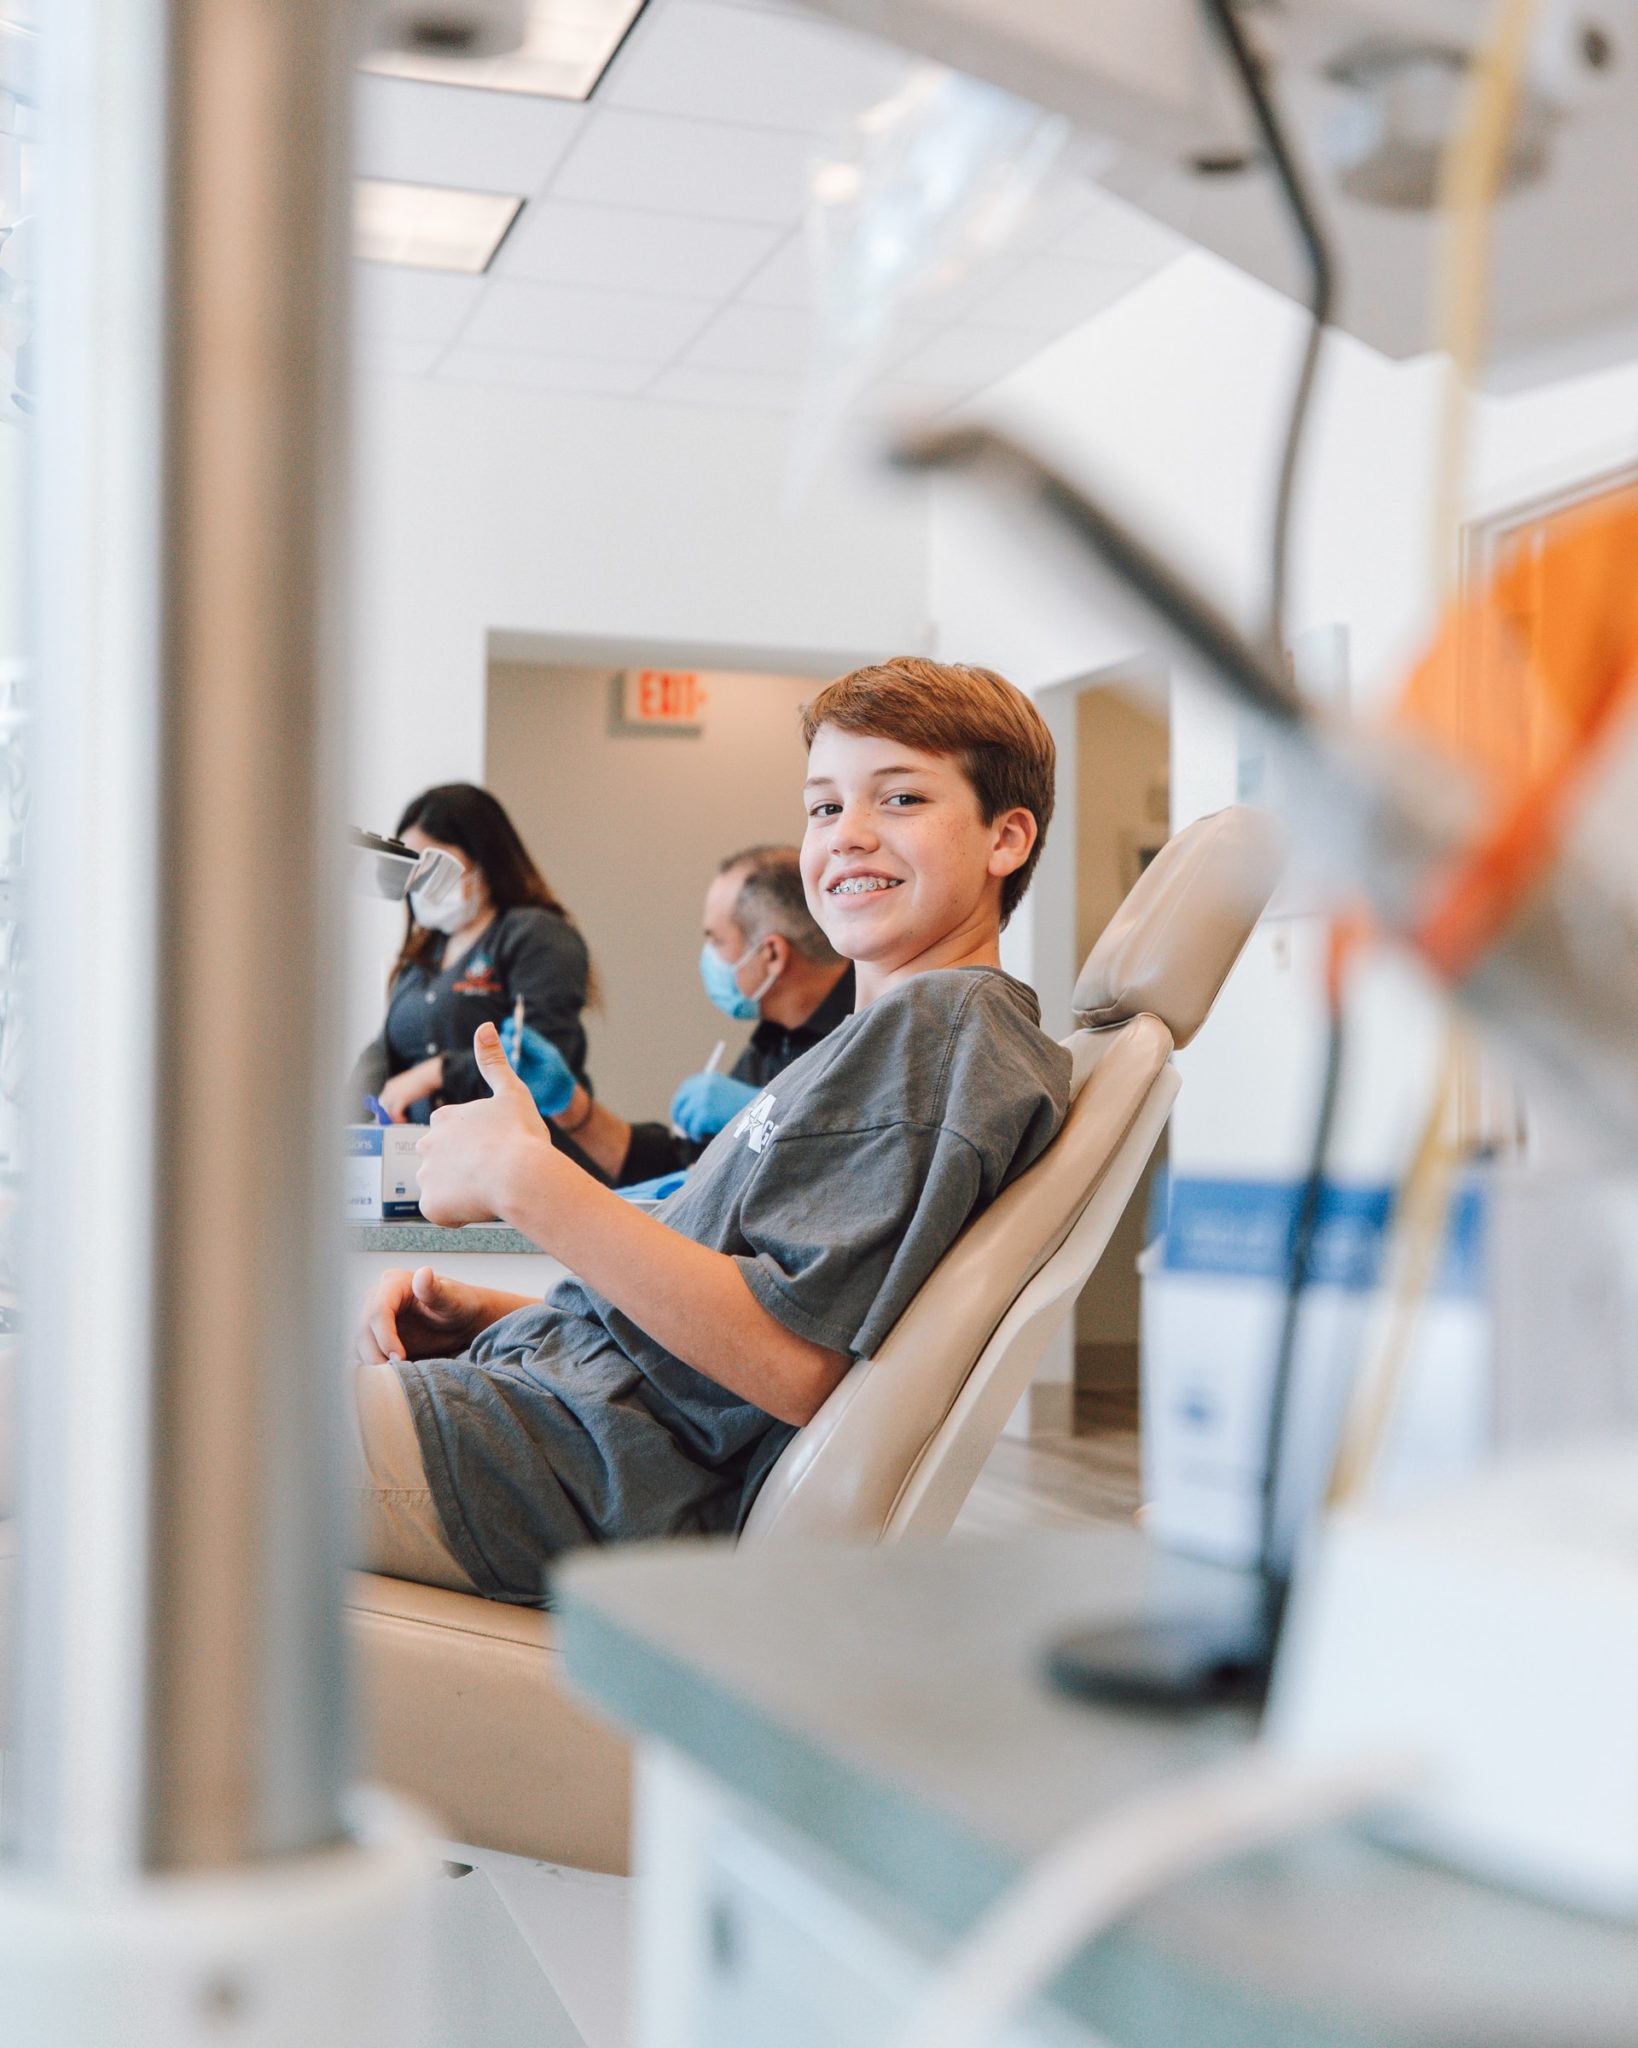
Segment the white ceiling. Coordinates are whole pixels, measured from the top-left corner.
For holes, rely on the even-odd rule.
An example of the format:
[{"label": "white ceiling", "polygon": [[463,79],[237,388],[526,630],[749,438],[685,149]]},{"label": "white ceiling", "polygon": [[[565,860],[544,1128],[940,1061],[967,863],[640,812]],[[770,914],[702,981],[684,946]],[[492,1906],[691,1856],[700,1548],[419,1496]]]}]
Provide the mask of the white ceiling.
[{"label": "white ceiling", "polygon": [[[487,274],[476,277],[359,264],[359,352],[366,372],[784,411],[798,404],[815,327],[802,221],[808,175],[860,112],[896,91],[912,60],[892,47],[774,0],[652,0],[588,105],[361,75],[356,169],[364,176],[518,194],[527,202]],[[1181,245],[1172,235],[1080,179],[1062,173],[1044,190],[1007,249],[936,297],[920,300],[880,353],[864,407],[934,410],[977,392],[1153,274]]]}]

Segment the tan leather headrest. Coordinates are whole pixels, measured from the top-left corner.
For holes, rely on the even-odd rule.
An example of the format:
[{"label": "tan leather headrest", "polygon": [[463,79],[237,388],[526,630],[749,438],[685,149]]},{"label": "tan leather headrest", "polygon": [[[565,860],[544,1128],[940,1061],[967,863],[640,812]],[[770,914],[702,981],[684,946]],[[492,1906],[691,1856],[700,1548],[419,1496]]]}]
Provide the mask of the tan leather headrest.
[{"label": "tan leather headrest", "polygon": [[1090,1028],[1112,1025],[1146,1012],[1164,1021],[1176,1045],[1185,1046],[1199,1030],[1272,893],[1283,863],[1284,837],[1269,814],[1236,805],[1200,819],[1172,838],[1154,857],[1096,943],[1074,988],[1073,1007],[1079,1022]]}]

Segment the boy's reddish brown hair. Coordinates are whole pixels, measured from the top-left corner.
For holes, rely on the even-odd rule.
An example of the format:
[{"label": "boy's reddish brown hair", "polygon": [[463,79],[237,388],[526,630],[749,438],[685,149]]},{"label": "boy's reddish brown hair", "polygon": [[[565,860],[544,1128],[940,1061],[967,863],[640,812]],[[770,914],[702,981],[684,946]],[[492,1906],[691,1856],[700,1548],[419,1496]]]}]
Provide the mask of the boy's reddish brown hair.
[{"label": "boy's reddish brown hair", "polygon": [[804,745],[810,746],[821,725],[860,735],[895,740],[921,751],[955,758],[974,790],[986,825],[1011,808],[1027,808],[1037,824],[1037,839],[1025,864],[1002,881],[1001,920],[1004,925],[1024,895],[1042,851],[1055,802],[1056,746],[1031,699],[995,671],[974,665],[938,663],[921,657],[901,656],[853,671],[829,684],[801,710]]}]

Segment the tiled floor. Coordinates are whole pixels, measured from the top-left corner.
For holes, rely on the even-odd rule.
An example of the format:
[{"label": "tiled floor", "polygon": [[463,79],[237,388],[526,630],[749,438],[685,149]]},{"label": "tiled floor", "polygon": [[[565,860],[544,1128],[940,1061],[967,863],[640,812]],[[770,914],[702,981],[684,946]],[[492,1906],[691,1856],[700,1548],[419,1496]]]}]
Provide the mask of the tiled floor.
[{"label": "tiled floor", "polygon": [[1002,1437],[983,1470],[953,1528],[957,1536],[993,1536],[1046,1527],[1073,1527],[1088,1523],[1131,1520],[1141,1500],[1138,1440],[1135,1413],[1118,1401],[1082,1396],[1078,1404],[1076,1433],[1026,1438]]}]

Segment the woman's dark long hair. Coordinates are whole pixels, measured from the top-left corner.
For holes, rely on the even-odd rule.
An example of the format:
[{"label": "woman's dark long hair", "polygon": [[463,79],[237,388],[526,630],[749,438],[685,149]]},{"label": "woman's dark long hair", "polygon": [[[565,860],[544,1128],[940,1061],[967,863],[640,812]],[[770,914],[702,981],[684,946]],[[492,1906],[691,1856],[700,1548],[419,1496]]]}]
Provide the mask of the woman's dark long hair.
[{"label": "woman's dark long hair", "polygon": [[[414,827],[429,839],[458,849],[481,877],[497,914],[521,906],[537,906],[573,922],[569,911],[554,894],[500,802],[489,791],[472,784],[456,783],[431,787],[409,802],[398,822],[397,837]],[[427,964],[444,936],[417,925],[406,901],[406,934],[393,968],[393,981],[409,966]]]}]

